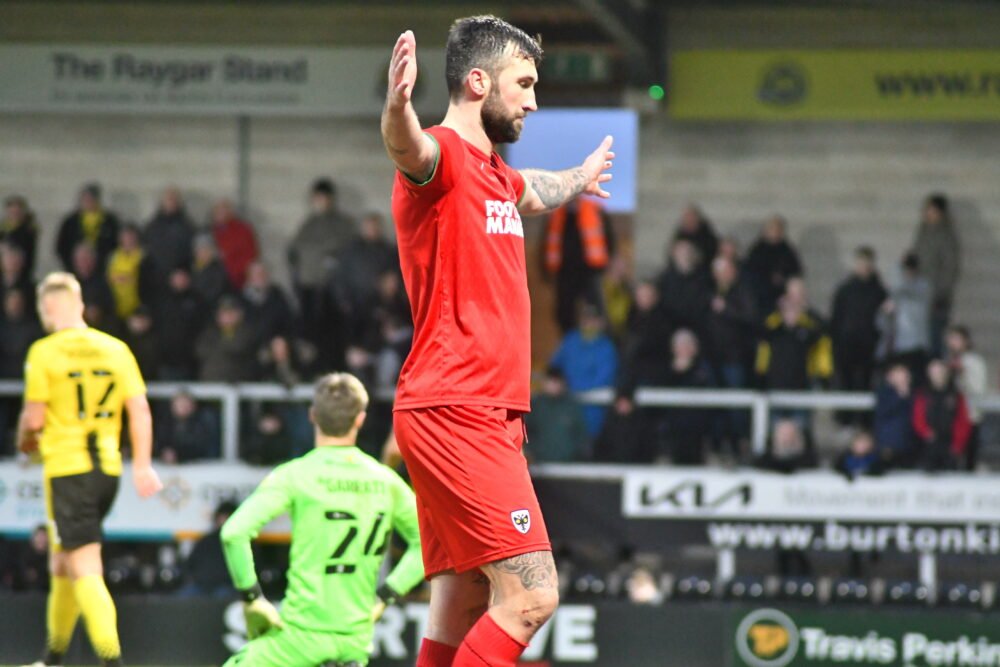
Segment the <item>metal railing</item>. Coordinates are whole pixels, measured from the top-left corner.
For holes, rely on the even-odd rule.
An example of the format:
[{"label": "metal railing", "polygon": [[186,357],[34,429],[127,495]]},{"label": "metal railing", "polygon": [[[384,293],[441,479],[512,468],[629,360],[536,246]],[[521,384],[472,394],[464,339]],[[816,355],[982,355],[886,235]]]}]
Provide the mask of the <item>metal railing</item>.
[{"label": "metal railing", "polygon": [[[774,410],[817,410],[868,411],[874,408],[875,402],[873,393],[825,392],[768,392],[745,390],[719,390],[709,389],[685,390],[646,387],[638,389],[635,395],[635,405],[642,407],[676,407],[745,409],[750,412],[751,438],[754,453],[765,452],[769,429],[770,413]],[[233,461],[239,458],[239,430],[242,401],[294,402],[310,402],[315,387],[305,384],[290,387],[269,383],[251,383],[233,384],[186,382],[154,382],[148,384],[148,395],[154,399],[168,399],[183,389],[199,400],[216,401],[221,405],[222,459]],[[613,388],[603,388],[580,393],[577,397],[581,403],[593,405],[611,405],[615,395]],[[975,404],[983,413],[1000,413],[1000,393],[992,393],[975,400]],[[24,389],[20,381],[0,380],[0,396],[19,397]],[[392,391],[376,392],[375,399],[382,401],[392,401]]]}]

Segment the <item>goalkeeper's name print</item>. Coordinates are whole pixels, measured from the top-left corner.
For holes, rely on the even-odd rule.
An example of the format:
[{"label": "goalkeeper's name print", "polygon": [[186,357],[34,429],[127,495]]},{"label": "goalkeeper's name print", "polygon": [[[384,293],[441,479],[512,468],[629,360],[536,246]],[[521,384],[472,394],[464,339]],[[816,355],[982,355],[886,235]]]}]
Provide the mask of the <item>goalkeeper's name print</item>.
[{"label": "goalkeeper's name print", "polygon": [[523,224],[514,202],[508,201],[487,200],[485,204],[486,228],[486,234],[502,234],[513,235],[524,238]]}]

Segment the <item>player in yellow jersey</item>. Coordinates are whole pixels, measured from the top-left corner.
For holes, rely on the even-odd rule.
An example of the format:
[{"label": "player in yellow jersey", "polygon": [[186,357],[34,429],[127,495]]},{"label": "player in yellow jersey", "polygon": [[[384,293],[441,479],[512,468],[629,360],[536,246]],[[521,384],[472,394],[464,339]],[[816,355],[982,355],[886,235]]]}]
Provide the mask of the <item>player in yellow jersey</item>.
[{"label": "player in yellow jersey", "polygon": [[52,546],[50,566],[52,576],[47,613],[48,640],[44,659],[33,666],[61,665],[79,616],[83,616],[93,648],[105,666],[122,665],[115,607],[104,581],[101,551],[102,523],[116,496],[123,463],[119,449],[123,410],[127,413],[131,439],[133,480],[140,497],[150,497],[163,487],[151,465],[152,427],[145,386],[134,357],[125,343],[85,325],[80,285],[70,273],[50,273],[39,286],[37,302],[42,323],[50,334],[32,345],[26,359],[24,407],[18,424],[18,446],[24,452],[40,451],[43,468],[47,517]]}]

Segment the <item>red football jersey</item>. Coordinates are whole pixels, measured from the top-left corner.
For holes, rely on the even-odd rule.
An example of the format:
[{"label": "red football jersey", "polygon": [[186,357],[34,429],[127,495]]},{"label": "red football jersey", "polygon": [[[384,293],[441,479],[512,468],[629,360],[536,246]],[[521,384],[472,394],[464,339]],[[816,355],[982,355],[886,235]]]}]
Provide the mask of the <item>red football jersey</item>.
[{"label": "red football jersey", "polygon": [[397,171],[391,200],[402,271],[413,314],[414,330],[413,347],[400,373],[395,408],[404,409],[450,405],[476,405],[528,411],[530,398],[530,306],[526,272],[523,227],[516,205],[525,191],[524,179],[495,153],[486,154],[461,138],[453,129],[437,126],[426,131],[439,146],[438,158],[429,181],[419,184]]}]

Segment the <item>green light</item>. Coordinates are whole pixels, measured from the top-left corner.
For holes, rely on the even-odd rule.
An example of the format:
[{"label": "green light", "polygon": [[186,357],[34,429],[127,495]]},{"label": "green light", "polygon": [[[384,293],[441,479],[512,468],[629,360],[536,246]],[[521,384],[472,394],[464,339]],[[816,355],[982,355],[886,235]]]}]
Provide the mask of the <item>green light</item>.
[{"label": "green light", "polygon": [[663,87],[657,84],[649,86],[648,93],[650,98],[656,101],[662,100],[665,96],[665,91]]}]

